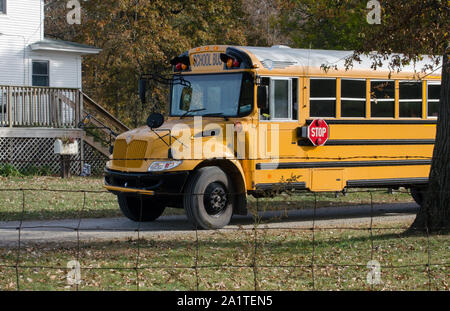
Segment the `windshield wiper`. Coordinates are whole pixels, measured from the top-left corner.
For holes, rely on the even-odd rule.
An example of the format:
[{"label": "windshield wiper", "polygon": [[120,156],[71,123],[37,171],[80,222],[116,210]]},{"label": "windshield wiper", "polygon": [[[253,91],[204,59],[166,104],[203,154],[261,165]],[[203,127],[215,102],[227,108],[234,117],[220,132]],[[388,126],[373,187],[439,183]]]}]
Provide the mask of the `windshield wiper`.
[{"label": "windshield wiper", "polygon": [[199,109],[195,109],[186,111],[180,118],[181,119],[182,119],[190,113],[202,111],[206,110],[206,108],[203,108]]},{"label": "windshield wiper", "polygon": [[218,117],[223,117],[227,122],[228,118],[228,117],[224,115],[224,113],[219,112],[217,113],[210,113],[202,115],[203,116],[209,117],[213,117],[217,116]]}]

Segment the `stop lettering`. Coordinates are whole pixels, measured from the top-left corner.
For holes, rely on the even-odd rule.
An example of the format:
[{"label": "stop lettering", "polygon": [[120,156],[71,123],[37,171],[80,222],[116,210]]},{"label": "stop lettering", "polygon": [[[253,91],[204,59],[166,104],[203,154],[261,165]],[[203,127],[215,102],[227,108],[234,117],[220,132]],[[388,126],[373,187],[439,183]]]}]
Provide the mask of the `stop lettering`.
[{"label": "stop lettering", "polygon": [[328,125],[324,120],[320,119],[315,119],[308,127],[308,137],[314,146],[321,146],[325,144],[328,139],[329,135],[329,129]]}]

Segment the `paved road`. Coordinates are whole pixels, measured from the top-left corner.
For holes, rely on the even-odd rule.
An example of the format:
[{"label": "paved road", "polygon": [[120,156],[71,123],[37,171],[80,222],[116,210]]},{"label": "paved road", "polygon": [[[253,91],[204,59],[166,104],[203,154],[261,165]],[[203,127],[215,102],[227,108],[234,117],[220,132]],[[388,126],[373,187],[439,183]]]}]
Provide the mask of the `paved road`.
[{"label": "paved road", "polygon": [[[73,219],[46,221],[25,221],[21,224],[17,221],[11,222],[0,222],[0,246],[17,246],[19,233],[18,227],[21,225],[20,236],[22,245],[27,243],[64,242],[76,242],[78,237],[82,240],[113,240],[133,238],[137,238],[139,229],[139,236],[143,237],[159,235],[190,235],[194,233],[185,215],[181,216],[164,216],[154,222],[138,224],[125,218],[81,219]],[[371,222],[375,224],[390,222],[410,222],[414,219],[419,207],[414,203],[400,203],[396,204],[382,204],[372,206],[366,205],[346,207],[317,208],[315,218],[313,209],[295,210],[284,212],[263,212],[258,214],[261,220],[261,227],[277,228],[302,227],[308,228],[314,225],[318,227],[343,227],[357,225],[364,225],[369,226]],[[241,227],[248,228],[253,228],[255,224],[254,217],[250,216],[234,216],[230,224],[224,230]],[[78,236],[76,227],[80,229]]]}]

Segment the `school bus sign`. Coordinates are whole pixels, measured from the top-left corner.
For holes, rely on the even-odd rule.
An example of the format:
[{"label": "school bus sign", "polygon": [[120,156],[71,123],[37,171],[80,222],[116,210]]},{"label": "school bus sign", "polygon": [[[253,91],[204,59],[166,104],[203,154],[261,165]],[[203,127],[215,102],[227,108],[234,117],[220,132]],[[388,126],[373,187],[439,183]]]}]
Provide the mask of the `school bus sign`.
[{"label": "school bus sign", "polygon": [[190,52],[190,58],[191,70],[194,72],[204,72],[213,70],[216,71],[222,71],[224,68],[224,64],[221,59],[220,55],[226,51],[223,47],[216,46],[211,48],[207,47],[200,50],[196,49]]},{"label": "school bus sign", "polygon": [[326,142],[328,140],[329,134],[329,127],[327,123],[323,120],[321,119],[315,119],[308,127],[308,137],[311,142],[314,146],[323,146]]}]

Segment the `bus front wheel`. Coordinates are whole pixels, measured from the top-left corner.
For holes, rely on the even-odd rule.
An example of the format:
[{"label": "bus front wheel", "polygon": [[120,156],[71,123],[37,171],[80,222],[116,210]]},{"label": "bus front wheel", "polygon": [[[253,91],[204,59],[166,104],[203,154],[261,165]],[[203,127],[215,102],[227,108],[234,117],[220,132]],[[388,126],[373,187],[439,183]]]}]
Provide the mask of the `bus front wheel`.
[{"label": "bus front wheel", "polygon": [[133,221],[138,222],[148,222],[153,221],[160,217],[163,213],[165,209],[165,204],[162,203],[161,200],[157,200],[153,198],[142,197],[142,202],[140,196],[129,196],[122,194],[118,194],[118,200],[119,206],[123,214],[128,218]]},{"label": "bus front wheel", "polygon": [[197,170],[189,180],[187,184],[183,202],[187,217],[193,224],[195,228],[202,229],[218,229],[227,225],[230,221],[233,213],[232,198],[230,194],[232,188],[230,180],[224,171],[217,167],[204,167]]}]

